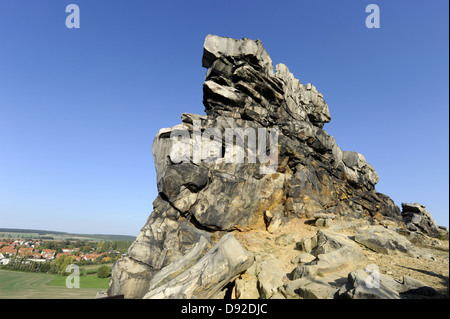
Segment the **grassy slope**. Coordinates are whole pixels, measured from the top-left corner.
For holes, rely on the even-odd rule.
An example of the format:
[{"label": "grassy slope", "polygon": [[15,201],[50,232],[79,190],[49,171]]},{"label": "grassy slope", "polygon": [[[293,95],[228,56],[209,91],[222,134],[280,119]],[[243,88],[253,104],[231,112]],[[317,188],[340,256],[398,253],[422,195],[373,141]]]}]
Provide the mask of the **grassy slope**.
[{"label": "grassy slope", "polygon": [[[80,277],[80,289],[70,289],[65,287],[65,277],[61,276],[39,273],[30,273],[4,270],[0,270],[0,299],[90,299],[95,298],[97,292],[107,288],[108,279],[101,279],[91,276],[84,277],[86,281],[83,281],[83,276]],[[57,286],[53,285],[49,285],[49,283],[57,284]]]},{"label": "grassy slope", "polygon": [[[87,276],[80,276],[80,289],[83,288],[95,288],[100,290],[103,289],[107,289],[109,286],[109,278],[99,278],[95,275],[91,275]],[[68,277],[63,276],[55,275],[55,278],[48,282],[47,285],[53,286],[66,287],[66,278]]]}]

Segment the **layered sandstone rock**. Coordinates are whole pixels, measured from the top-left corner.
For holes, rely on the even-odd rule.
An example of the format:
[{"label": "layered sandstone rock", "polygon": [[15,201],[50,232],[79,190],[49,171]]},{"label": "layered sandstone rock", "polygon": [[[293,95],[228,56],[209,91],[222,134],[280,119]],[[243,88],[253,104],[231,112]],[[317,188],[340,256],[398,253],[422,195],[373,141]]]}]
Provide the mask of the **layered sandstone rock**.
[{"label": "layered sandstone rock", "polygon": [[[329,216],[366,217],[381,220],[401,220],[400,210],[389,197],[376,191],[375,186],[379,179],[375,170],[360,153],[349,151],[343,151],[323,128],[331,119],[328,106],[322,94],[311,84],[303,84],[282,64],[277,65],[274,72],[271,60],[260,41],[246,39],[238,40],[210,35],[205,40],[202,64],[207,70],[203,90],[206,115],[181,114],[182,123],[171,128],[161,129],[153,141],[153,152],[157,175],[158,196],[153,203],[153,211],[129,251],[128,258],[115,263],[108,295],[124,294],[126,298],[157,297],[217,297],[226,281],[208,291],[189,286],[189,292],[183,292],[179,285],[188,283],[199,276],[197,271],[188,272],[209,255],[207,264],[214,265],[214,249],[223,235],[235,230],[246,231],[268,227],[271,232],[290,219],[321,214],[323,221]],[[246,259],[224,279],[231,280],[251,265],[245,249],[234,242],[233,247]],[[163,285],[175,291],[171,296],[154,283],[161,272],[171,274]],[[232,265],[231,254],[220,254],[221,262]]]}]

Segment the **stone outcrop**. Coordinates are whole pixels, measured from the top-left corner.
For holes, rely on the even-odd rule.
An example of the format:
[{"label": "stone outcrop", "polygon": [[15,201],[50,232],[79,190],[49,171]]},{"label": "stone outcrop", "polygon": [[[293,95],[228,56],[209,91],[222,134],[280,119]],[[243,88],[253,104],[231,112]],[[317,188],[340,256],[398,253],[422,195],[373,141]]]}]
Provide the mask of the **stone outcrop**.
[{"label": "stone outcrop", "polygon": [[347,268],[353,264],[361,261],[365,258],[361,248],[354,242],[343,235],[329,230],[322,229],[318,231],[314,237],[310,238],[303,238],[301,242],[302,249],[308,253],[316,257],[314,260],[298,265],[290,275],[293,280],[307,277],[313,279],[319,274],[321,276]]},{"label": "stone outcrop", "polygon": [[319,276],[314,278],[300,278],[287,283],[280,288],[280,293],[287,299],[335,299],[339,290],[347,281],[346,277],[341,273],[335,273],[323,277]]},{"label": "stone outcrop", "polygon": [[381,274],[374,275],[365,269],[361,269],[351,273],[348,276],[348,282],[339,289],[336,293],[336,298],[349,299],[420,299],[433,297],[437,295],[437,293],[434,289],[419,281],[409,277],[404,276],[402,281],[398,281],[387,275]]},{"label": "stone outcrop", "polygon": [[194,254],[189,253],[187,258],[181,258],[181,261],[176,262],[162,269],[150,284],[149,291],[144,297],[144,299],[159,299],[163,298],[190,299],[194,298],[205,299],[212,298],[224,288],[227,284],[252,265],[253,261],[253,257],[231,234],[227,234],[211,249],[207,251],[203,257],[195,263],[193,261],[201,252],[205,248],[206,241],[204,240],[196,250]]},{"label": "stone outcrop", "polygon": [[[234,239],[230,232],[236,231],[245,232],[261,228],[273,233],[294,218],[315,218],[320,226],[329,227],[333,219],[348,217],[385,221],[401,221],[400,210],[389,197],[376,191],[375,186],[379,178],[374,168],[357,152],[341,150],[335,139],[322,128],[331,120],[329,109],[322,95],[313,84],[301,84],[283,63],[273,68],[272,61],[260,41],[247,39],[239,40],[209,35],[205,39],[202,64],[207,70],[203,90],[203,99],[206,115],[181,114],[181,124],[160,130],[154,139],[152,148],[157,176],[158,195],[153,204],[153,211],[128,252],[128,256],[114,264],[108,295],[124,294],[125,298],[211,298],[219,296],[225,286],[251,267],[253,260],[251,254]],[[306,250],[316,258],[296,268],[293,275],[298,278],[333,267],[340,269],[361,255],[360,248],[350,240],[323,230]],[[257,277],[242,276],[236,282],[236,294],[240,296],[254,296],[262,291],[265,296],[279,297],[278,289],[283,283],[271,273],[265,262],[257,266]]]},{"label": "stone outcrop", "polygon": [[408,229],[412,231],[420,231],[431,237],[438,237],[442,231],[436,222],[431,215],[426,209],[425,206],[417,203],[402,203],[402,212],[401,212],[403,219],[406,224]]},{"label": "stone outcrop", "polygon": [[418,249],[406,238],[395,231],[384,227],[380,225],[375,226],[371,226],[359,229],[355,236],[355,241],[376,252],[387,254],[404,253],[416,256],[419,254]]}]

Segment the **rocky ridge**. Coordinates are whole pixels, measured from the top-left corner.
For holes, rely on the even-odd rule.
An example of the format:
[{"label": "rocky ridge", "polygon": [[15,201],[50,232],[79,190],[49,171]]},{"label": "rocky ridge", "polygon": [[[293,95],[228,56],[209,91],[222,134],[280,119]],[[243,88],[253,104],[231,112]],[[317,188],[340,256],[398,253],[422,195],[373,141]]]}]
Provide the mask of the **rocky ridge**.
[{"label": "rocky ridge", "polygon": [[[381,254],[393,252],[420,258],[432,258],[399,233],[420,233],[430,240],[443,232],[422,208],[408,203],[401,211],[389,197],[374,190],[379,178],[374,168],[357,152],[343,151],[323,128],[331,119],[328,106],[320,92],[311,84],[301,84],[283,63],[273,69],[272,60],[259,40],[243,39],[239,40],[209,35],[205,39],[202,66],[207,69],[203,90],[206,115],[182,114],[182,124],[159,130],[153,142],[153,153],[157,176],[158,195],[153,204],[153,211],[126,256],[114,264],[108,296],[123,294],[127,298],[222,298],[229,294],[236,298],[315,298],[369,296],[359,290],[362,273],[355,268],[367,263],[366,248]],[[388,283],[393,294],[384,296],[406,296],[405,292],[427,286],[408,279],[397,286],[384,277],[383,283]],[[261,239],[255,244],[251,239],[280,237],[273,252],[265,252]],[[239,135],[227,140],[226,129],[246,133],[239,144]],[[278,248],[293,258],[293,262],[274,257]],[[262,143],[261,136],[269,138],[274,131],[277,135],[277,144]],[[178,150],[184,150],[181,160],[173,160],[175,144]],[[306,229],[314,234],[308,237],[300,236]],[[323,280],[333,275],[332,285]],[[252,139],[251,132],[258,132],[258,139]],[[355,233],[355,224],[364,226]],[[293,256],[300,248],[303,255]],[[235,163],[240,155],[244,163]]]}]

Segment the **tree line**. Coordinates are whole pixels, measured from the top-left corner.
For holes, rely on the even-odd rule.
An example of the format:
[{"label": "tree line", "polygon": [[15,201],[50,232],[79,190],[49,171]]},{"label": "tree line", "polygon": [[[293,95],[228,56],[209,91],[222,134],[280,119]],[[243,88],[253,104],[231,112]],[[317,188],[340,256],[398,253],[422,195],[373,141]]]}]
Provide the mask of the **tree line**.
[{"label": "tree line", "polygon": [[[15,271],[32,272],[39,272],[43,273],[56,274],[66,276],[70,274],[70,272],[66,272],[67,266],[74,263],[74,256],[67,255],[63,255],[57,259],[55,259],[50,262],[40,262],[22,257],[13,257],[8,264],[1,266],[1,269],[11,270]],[[105,278],[109,276],[111,272],[111,268],[106,265],[102,265],[96,270],[92,273],[87,271],[86,275],[91,275],[96,273],[99,278]]]},{"label": "tree line", "polygon": [[114,251],[121,253],[126,253],[128,249],[131,245],[133,241],[127,241],[117,240],[109,241],[93,242],[81,240],[69,241],[67,240],[62,241],[44,241],[37,249],[39,253],[44,249],[49,249],[56,250],[57,253],[61,253],[63,249],[70,249],[79,248],[79,253],[89,253],[93,251],[100,253]]}]

